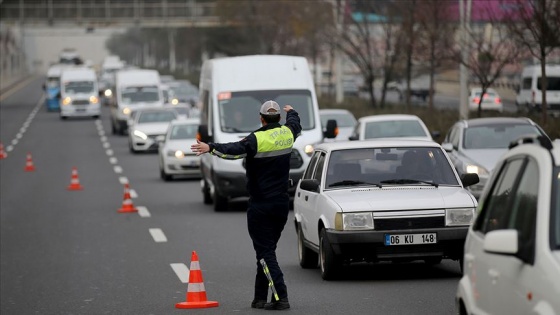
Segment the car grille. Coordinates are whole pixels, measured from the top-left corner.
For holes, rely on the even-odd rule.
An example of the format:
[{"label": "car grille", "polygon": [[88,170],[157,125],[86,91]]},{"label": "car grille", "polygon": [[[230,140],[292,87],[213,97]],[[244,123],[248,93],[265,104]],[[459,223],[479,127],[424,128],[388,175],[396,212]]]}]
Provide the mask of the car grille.
[{"label": "car grille", "polygon": [[298,150],[293,149],[291,153],[290,162],[290,167],[291,169],[295,169],[300,168],[303,164],[303,159],[299,153]]},{"label": "car grille", "polygon": [[73,100],[72,103],[74,105],[88,105],[90,104],[89,100]]},{"label": "car grille", "polygon": [[148,135],[148,139],[149,138],[153,140],[157,140],[155,139],[160,136],[165,136],[163,134],[161,135]]},{"label": "car grille", "polygon": [[440,228],[445,227],[445,216],[435,216],[431,217],[423,217],[401,218],[382,219],[378,218],[374,219],[374,228],[377,230],[388,230],[411,229],[436,228]]}]

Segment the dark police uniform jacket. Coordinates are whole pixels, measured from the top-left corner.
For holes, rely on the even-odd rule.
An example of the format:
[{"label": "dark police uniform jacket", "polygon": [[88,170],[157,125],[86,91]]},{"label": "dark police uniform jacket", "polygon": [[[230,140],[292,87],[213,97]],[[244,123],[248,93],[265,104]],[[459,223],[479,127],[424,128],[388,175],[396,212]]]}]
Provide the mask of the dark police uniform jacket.
[{"label": "dark police uniform jacket", "polygon": [[237,159],[246,158],[246,164],[247,188],[252,199],[257,200],[261,200],[287,193],[289,178],[290,160],[292,148],[294,142],[301,132],[300,118],[297,112],[293,109],[287,112],[286,123],[282,125],[278,123],[270,123],[253,132],[243,139],[237,142],[225,143],[209,143],[210,153],[211,154],[224,159]]}]

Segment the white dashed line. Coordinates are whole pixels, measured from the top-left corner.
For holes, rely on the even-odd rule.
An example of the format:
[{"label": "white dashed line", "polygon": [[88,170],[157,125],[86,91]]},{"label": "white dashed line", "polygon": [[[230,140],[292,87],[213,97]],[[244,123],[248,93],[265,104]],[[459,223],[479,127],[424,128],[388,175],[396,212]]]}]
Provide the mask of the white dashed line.
[{"label": "white dashed line", "polygon": [[11,145],[10,145],[6,147],[6,151],[9,152],[11,152],[13,150],[13,146]]},{"label": "white dashed line", "polygon": [[14,146],[18,144],[18,140],[17,139],[13,139],[11,143],[13,144],[11,145],[15,145]]},{"label": "white dashed line", "polygon": [[157,228],[150,228],[149,231],[153,238],[156,243],[168,242],[167,241],[167,239],[165,235],[161,229]]},{"label": "white dashed line", "polygon": [[151,215],[147,208],[143,206],[137,206],[139,216],[142,217],[146,218],[151,217]]},{"label": "white dashed line", "polygon": [[109,162],[112,164],[116,164],[118,163],[118,159],[115,157],[111,157],[110,159],[109,157]]},{"label": "white dashed line", "polygon": [[16,139],[21,139],[23,136],[21,132],[17,134],[16,135]]},{"label": "white dashed line", "polygon": [[139,197],[138,196],[138,195],[134,189],[129,189],[130,197],[134,199]]},{"label": "white dashed line", "polygon": [[102,142],[107,142],[107,137],[105,136],[101,136],[100,139]]},{"label": "white dashed line", "polygon": [[115,167],[114,165],[114,172],[118,174],[122,173],[123,171],[122,167],[118,166],[117,164]]},{"label": "white dashed line", "polygon": [[107,149],[108,148],[110,148],[110,143],[106,142],[104,142],[103,145],[103,147]]},{"label": "white dashed line", "polygon": [[119,182],[124,185],[125,184],[129,183],[129,182],[127,177],[122,176],[120,177],[119,178]]},{"label": "white dashed line", "polygon": [[182,283],[187,283],[189,282],[189,278],[190,272],[188,268],[185,264],[181,263],[172,263],[170,265]]},{"label": "white dashed line", "polygon": [[112,156],[114,152],[113,151],[112,149],[108,149],[107,151],[106,149],[106,153],[108,156]]}]

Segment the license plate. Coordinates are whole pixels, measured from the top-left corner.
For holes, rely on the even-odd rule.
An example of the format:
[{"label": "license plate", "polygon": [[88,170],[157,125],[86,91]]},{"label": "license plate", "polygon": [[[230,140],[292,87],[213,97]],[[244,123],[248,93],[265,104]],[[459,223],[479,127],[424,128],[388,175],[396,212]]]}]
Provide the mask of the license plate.
[{"label": "license plate", "polygon": [[433,244],[437,243],[437,233],[424,233],[422,234],[385,234],[385,242],[384,242],[386,246],[401,245],[406,245],[429,244]]},{"label": "license plate", "polygon": [[86,108],[76,108],[76,110],[75,108],[76,112],[85,112],[86,110]]}]

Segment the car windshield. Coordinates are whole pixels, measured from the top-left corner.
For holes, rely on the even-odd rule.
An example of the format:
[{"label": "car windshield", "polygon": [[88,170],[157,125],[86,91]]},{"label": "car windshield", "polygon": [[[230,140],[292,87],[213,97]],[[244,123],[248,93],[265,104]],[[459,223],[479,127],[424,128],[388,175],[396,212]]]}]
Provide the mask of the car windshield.
[{"label": "car windshield", "polygon": [[553,188],[555,185],[555,192],[554,187],[552,192],[554,203],[551,207],[552,214],[551,212],[551,241],[553,249],[560,250],[560,167],[556,167],[556,169],[553,174],[553,178],[555,182],[553,182]]},{"label": "car windshield", "polygon": [[153,102],[157,102],[160,100],[159,91],[156,86],[148,86],[144,87],[129,87],[124,89],[121,94],[123,104],[132,105],[137,103],[148,102],[148,103]]},{"label": "car windshield", "polygon": [[322,113],[320,114],[321,122],[322,126],[326,126],[328,120],[336,120],[337,122],[337,126],[340,127],[354,127],[356,123],[356,119],[351,114],[343,113]]},{"label": "car windshield", "polygon": [[463,143],[463,148],[468,149],[506,149],[512,141],[516,140],[522,136],[531,135],[541,135],[537,127],[527,124],[500,124],[498,125],[491,125],[471,127],[465,129]]},{"label": "car windshield", "polygon": [[186,124],[182,125],[174,125],[170,131],[169,139],[173,140],[190,139],[195,139],[198,131],[198,126],[193,124]]},{"label": "car windshield", "polygon": [[46,86],[49,88],[56,88],[60,87],[60,77],[48,77],[46,82]]},{"label": "car windshield", "polygon": [[139,124],[148,123],[152,123],[169,122],[177,118],[177,114],[173,111],[169,110],[170,111],[151,111],[141,112],[139,116],[138,117],[137,123]]},{"label": "car windshield", "polygon": [[383,121],[369,122],[365,124],[364,139],[395,137],[429,137],[424,130],[419,122],[415,120],[393,120],[389,121]]},{"label": "car windshield", "polygon": [[95,92],[94,89],[94,82],[90,81],[69,81],[71,82],[66,82],[64,83],[64,87],[65,93],[70,94],[91,93]]},{"label": "car windshield", "polygon": [[[259,116],[260,107],[266,100],[274,100],[282,107],[287,104],[292,104],[299,115],[303,131],[315,128],[315,117],[310,90],[264,90],[262,91],[226,92],[218,94],[221,131],[229,133],[242,133],[251,132],[261,127]],[[280,120],[285,122],[286,113],[281,110],[282,119]]]},{"label": "car windshield", "polygon": [[337,150],[331,153],[328,164],[325,188],[336,188],[352,186],[373,185],[377,186],[394,185],[431,185],[437,187],[443,185],[459,186],[459,184],[451,165],[441,149],[434,147],[389,147],[387,148],[372,148]]}]

